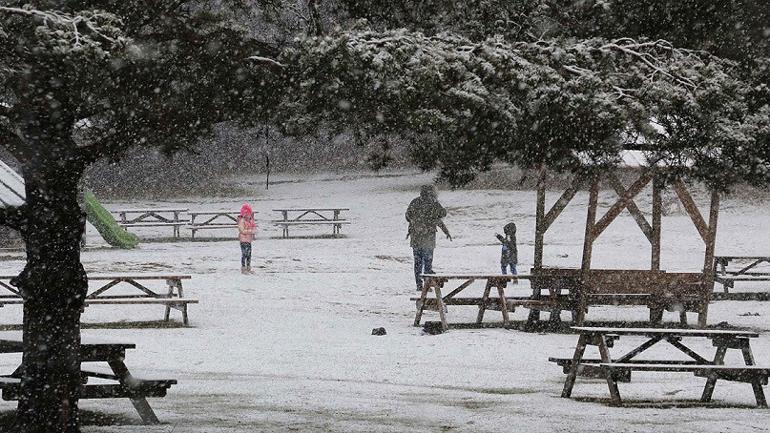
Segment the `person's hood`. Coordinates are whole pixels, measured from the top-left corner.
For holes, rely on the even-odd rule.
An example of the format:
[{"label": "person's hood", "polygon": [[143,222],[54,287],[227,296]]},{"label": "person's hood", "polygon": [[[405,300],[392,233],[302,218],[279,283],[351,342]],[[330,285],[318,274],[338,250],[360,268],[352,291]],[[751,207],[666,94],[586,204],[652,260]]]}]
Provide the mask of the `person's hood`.
[{"label": "person's hood", "polygon": [[244,217],[251,216],[253,215],[253,211],[251,207],[248,203],[244,203],[241,208],[240,212],[240,216]]},{"label": "person's hood", "polygon": [[435,188],[431,185],[424,185],[421,187],[420,194],[421,198],[429,200],[436,200],[437,198],[437,194]]}]

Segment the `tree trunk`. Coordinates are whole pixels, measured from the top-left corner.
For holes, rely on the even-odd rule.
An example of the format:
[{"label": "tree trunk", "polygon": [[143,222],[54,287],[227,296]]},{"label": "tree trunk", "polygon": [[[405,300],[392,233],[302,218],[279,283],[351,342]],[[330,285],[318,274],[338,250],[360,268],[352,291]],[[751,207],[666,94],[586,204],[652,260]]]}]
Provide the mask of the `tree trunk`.
[{"label": "tree trunk", "polygon": [[80,388],[80,318],[87,289],[87,277],[80,261],[80,241],[85,228],[85,217],[77,201],[78,183],[85,165],[73,158],[69,159],[57,151],[51,156],[37,158],[24,166],[27,201],[26,229],[23,234],[27,252],[27,264],[23,271],[13,282],[20,289],[25,301],[23,327],[24,350],[21,377],[21,398],[18,404],[17,421],[20,431],[27,433],[79,433],[78,401]]}]

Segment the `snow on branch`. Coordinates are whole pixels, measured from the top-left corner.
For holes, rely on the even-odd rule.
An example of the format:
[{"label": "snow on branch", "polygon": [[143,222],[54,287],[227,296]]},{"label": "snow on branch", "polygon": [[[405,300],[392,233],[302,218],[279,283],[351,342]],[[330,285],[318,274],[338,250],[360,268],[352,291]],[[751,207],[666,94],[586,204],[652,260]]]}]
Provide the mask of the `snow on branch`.
[{"label": "snow on branch", "polygon": [[669,52],[677,54],[683,57],[690,53],[686,50],[674,48],[669,42],[663,40],[659,40],[652,42],[639,43],[629,38],[616,40],[602,46],[600,49],[605,50],[617,50],[636,58],[640,60],[652,70],[652,75],[659,73],[690,89],[694,89],[698,87],[693,81],[680,75],[676,76],[668,72],[662,66],[658,66],[661,60],[650,51],[643,51],[646,49],[654,49],[659,48]]},{"label": "snow on branch", "polygon": [[122,44],[123,39],[116,35],[117,30],[112,24],[119,23],[119,19],[109,14],[96,12],[84,13],[75,15],[53,10],[47,11],[25,7],[14,7],[0,6],[0,13],[21,15],[40,19],[45,27],[52,30],[63,30],[71,33],[71,41],[75,47],[80,46],[88,39],[100,39],[114,45]]},{"label": "snow on branch", "polygon": [[283,68],[285,67],[285,65],[271,58],[260,56],[251,56],[246,59],[254,61],[258,63],[263,63],[272,66]]}]

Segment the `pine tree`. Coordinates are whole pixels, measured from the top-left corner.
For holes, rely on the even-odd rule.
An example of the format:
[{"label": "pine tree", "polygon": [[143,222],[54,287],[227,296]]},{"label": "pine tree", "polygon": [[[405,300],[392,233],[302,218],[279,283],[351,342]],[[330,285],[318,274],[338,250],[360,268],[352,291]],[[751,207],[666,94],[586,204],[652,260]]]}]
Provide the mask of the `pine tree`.
[{"label": "pine tree", "polygon": [[27,264],[13,282],[24,296],[24,343],[23,372],[17,418],[21,432],[79,432],[78,399],[81,378],[79,365],[80,317],[87,288],[87,276],[80,262],[80,241],[86,220],[77,203],[78,182],[87,166],[100,158],[118,159],[130,146],[156,146],[169,154],[192,145],[218,122],[260,118],[274,97],[272,80],[278,67],[270,47],[255,40],[246,28],[234,24],[225,13],[237,7],[250,7],[246,2],[156,1],[8,1],[0,9],[0,143],[18,159],[26,185],[26,205],[0,209],[0,223],[19,230],[26,244]]}]

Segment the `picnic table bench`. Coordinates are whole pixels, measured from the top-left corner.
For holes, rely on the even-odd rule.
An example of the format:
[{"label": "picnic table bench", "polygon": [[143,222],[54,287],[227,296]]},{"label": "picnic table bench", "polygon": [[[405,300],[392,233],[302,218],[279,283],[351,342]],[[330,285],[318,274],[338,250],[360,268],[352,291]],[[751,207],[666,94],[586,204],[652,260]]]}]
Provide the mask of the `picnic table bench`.
[{"label": "picnic table bench", "polygon": [[[693,374],[707,379],[701,398],[702,403],[711,401],[717,380],[737,381],[751,384],[758,407],[768,407],[762,387],[767,384],[770,376],[770,368],[756,366],[750,346],[750,339],[758,337],[758,333],[746,331],[695,329],[633,328],[572,327],[580,335],[572,359],[552,358],[548,359],[562,366],[567,374],[561,397],[570,398],[578,375],[601,377],[607,381],[612,404],[620,406],[622,402],[617,383],[630,380],[630,371],[680,372]],[[682,353],[688,356],[689,360],[664,359],[660,360],[638,360],[638,356],[660,341],[665,341]],[[611,357],[609,349],[623,336],[641,336],[648,340],[619,357]],[[714,357],[709,360],[681,342],[685,338],[708,338],[716,349]],[[723,362],[728,349],[740,350],[746,365],[740,366],[725,366]],[[586,346],[597,346],[601,359],[583,359]]]},{"label": "picnic table bench", "polygon": [[273,224],[282,228],[282,238],[289,238],[289,228],[302,225],[326,225],[332,227],[332,236],[336,237],[340,234],[342,225],[349,225],[351,221],[341,218],[341,213],[351,209],[346,208],[295,208],[273,209],[274,212],[279,212],[282,218],[277,220],[272,221]]},{"label": "picnic table bench", "polygon": [[118,215],[117,223],[125,229],[132,228],[155,227],[172,227],[174,238],[180,238],[180,227],[187,225],[189,221],[180,219],[180,214],[189,210],[185,208],[144,208],[140,209],[119,209],[112,212]]},{"label": "picnic table bench", "polygon": [[[728,294],[730,290],[735,288],[735,282],[770,281],[770,270],[758,271],[756,268],[762,264],[770,264],[770,256],[715,256],[714,277],[714,282],[722,285],[724,295]],[[742,293],[749,296],[742,297],[740,296],[719,296],[719,294],[715,294],[715,299],[748,300],[755,297],[746,293]],[[731,261],[742,264],[741,268],[730,268]],[[757,297],[764,295],[765,300],[770,293],[751,293]]]},{"label": "picnic table bench", "polygon": [[225,229],[237,229],[239,212],[221,211],[189,211],[190,221],[188,227],[191,231],[191,238],[195,239],[196,232],[200,230]]},{"label": "picnic table bench", "polygon": [[[188,304],[198,304],[198,300],[184,297],[182,281],[191,279],[191,275],[88,275],[89,282],[98,283],[90,286],[85,299],[85,306],[94,305],[161,305],[165,307],[164,323],[170,321],[171,309],[180,311],[184,325],[189,325]],[[23,304],[23,300],[18,289],[11,285],[10,280],[15,276],[7,275],[0,275],[0,285],[6,292],[0,296],[0,306],[18,304]],[[131,293],[125,293],[115,294],[116,287],[131,289]],[[165,288],[151,288],[149,283],[158,283],[163,282]],[[110,289],[113,293],[107,293]]]},{"label": "picnic table bench", "polygon": [[[128,398],[131,402],[145,424],[158,424],[159,420],[147,400],[150,397],[165,397],[169,388],[178,382],[174,379],[159,379],[139,378],[131,374],[124,362],[126,354],[126,349],[133,349],[137,346],[132,343],[113,343],[83,340],[80,345],[81,371],[82,381],[80,399]],[[0,376],[0,390],[3,400],[10,401],[18,400],[20,396],[20,383],[24,368],[20,365],[13,373]],[[21,339],[5,339],[0,339],[0,354],[23,353],[23,343]],[[83,364],[106,363],[109,368],[100,370],[99,366],[83,368]],[[100,379],[94,383],[89,379]]]},{"label": "picnic table bench", "polygon": [[[419,297],[410,299],[416,302],[416,311],[414,326],[419,326],[424,309],[434,309],[438,311],[440,318],[442,330],[446,330],[450,327],[446,317],[447,313],[446,306],[453,305],[478,306],[478,312],[476,324],[482,324],[486,310],[496,310],[501,311],[503,328],[511,325],[509,316],[517,307],[549,309],[553,306],[551,299],[535,299],[531,297],[514,297],[505,295],[505,290],[508,284],[520,280],[531,279],[530,275],[474,274],[422,274],[423,286]],[[476,280],[485,281],[485,286],[482,296],[468,297],[461,297],[457,296],[473,284]],[[452,280],[461,283],[446,294],[442,295],[443,287]],[[497,296],[492,296],[492,289],[497,289]],[[434,296],[429,299],[428,292],[433,292]]]}]

